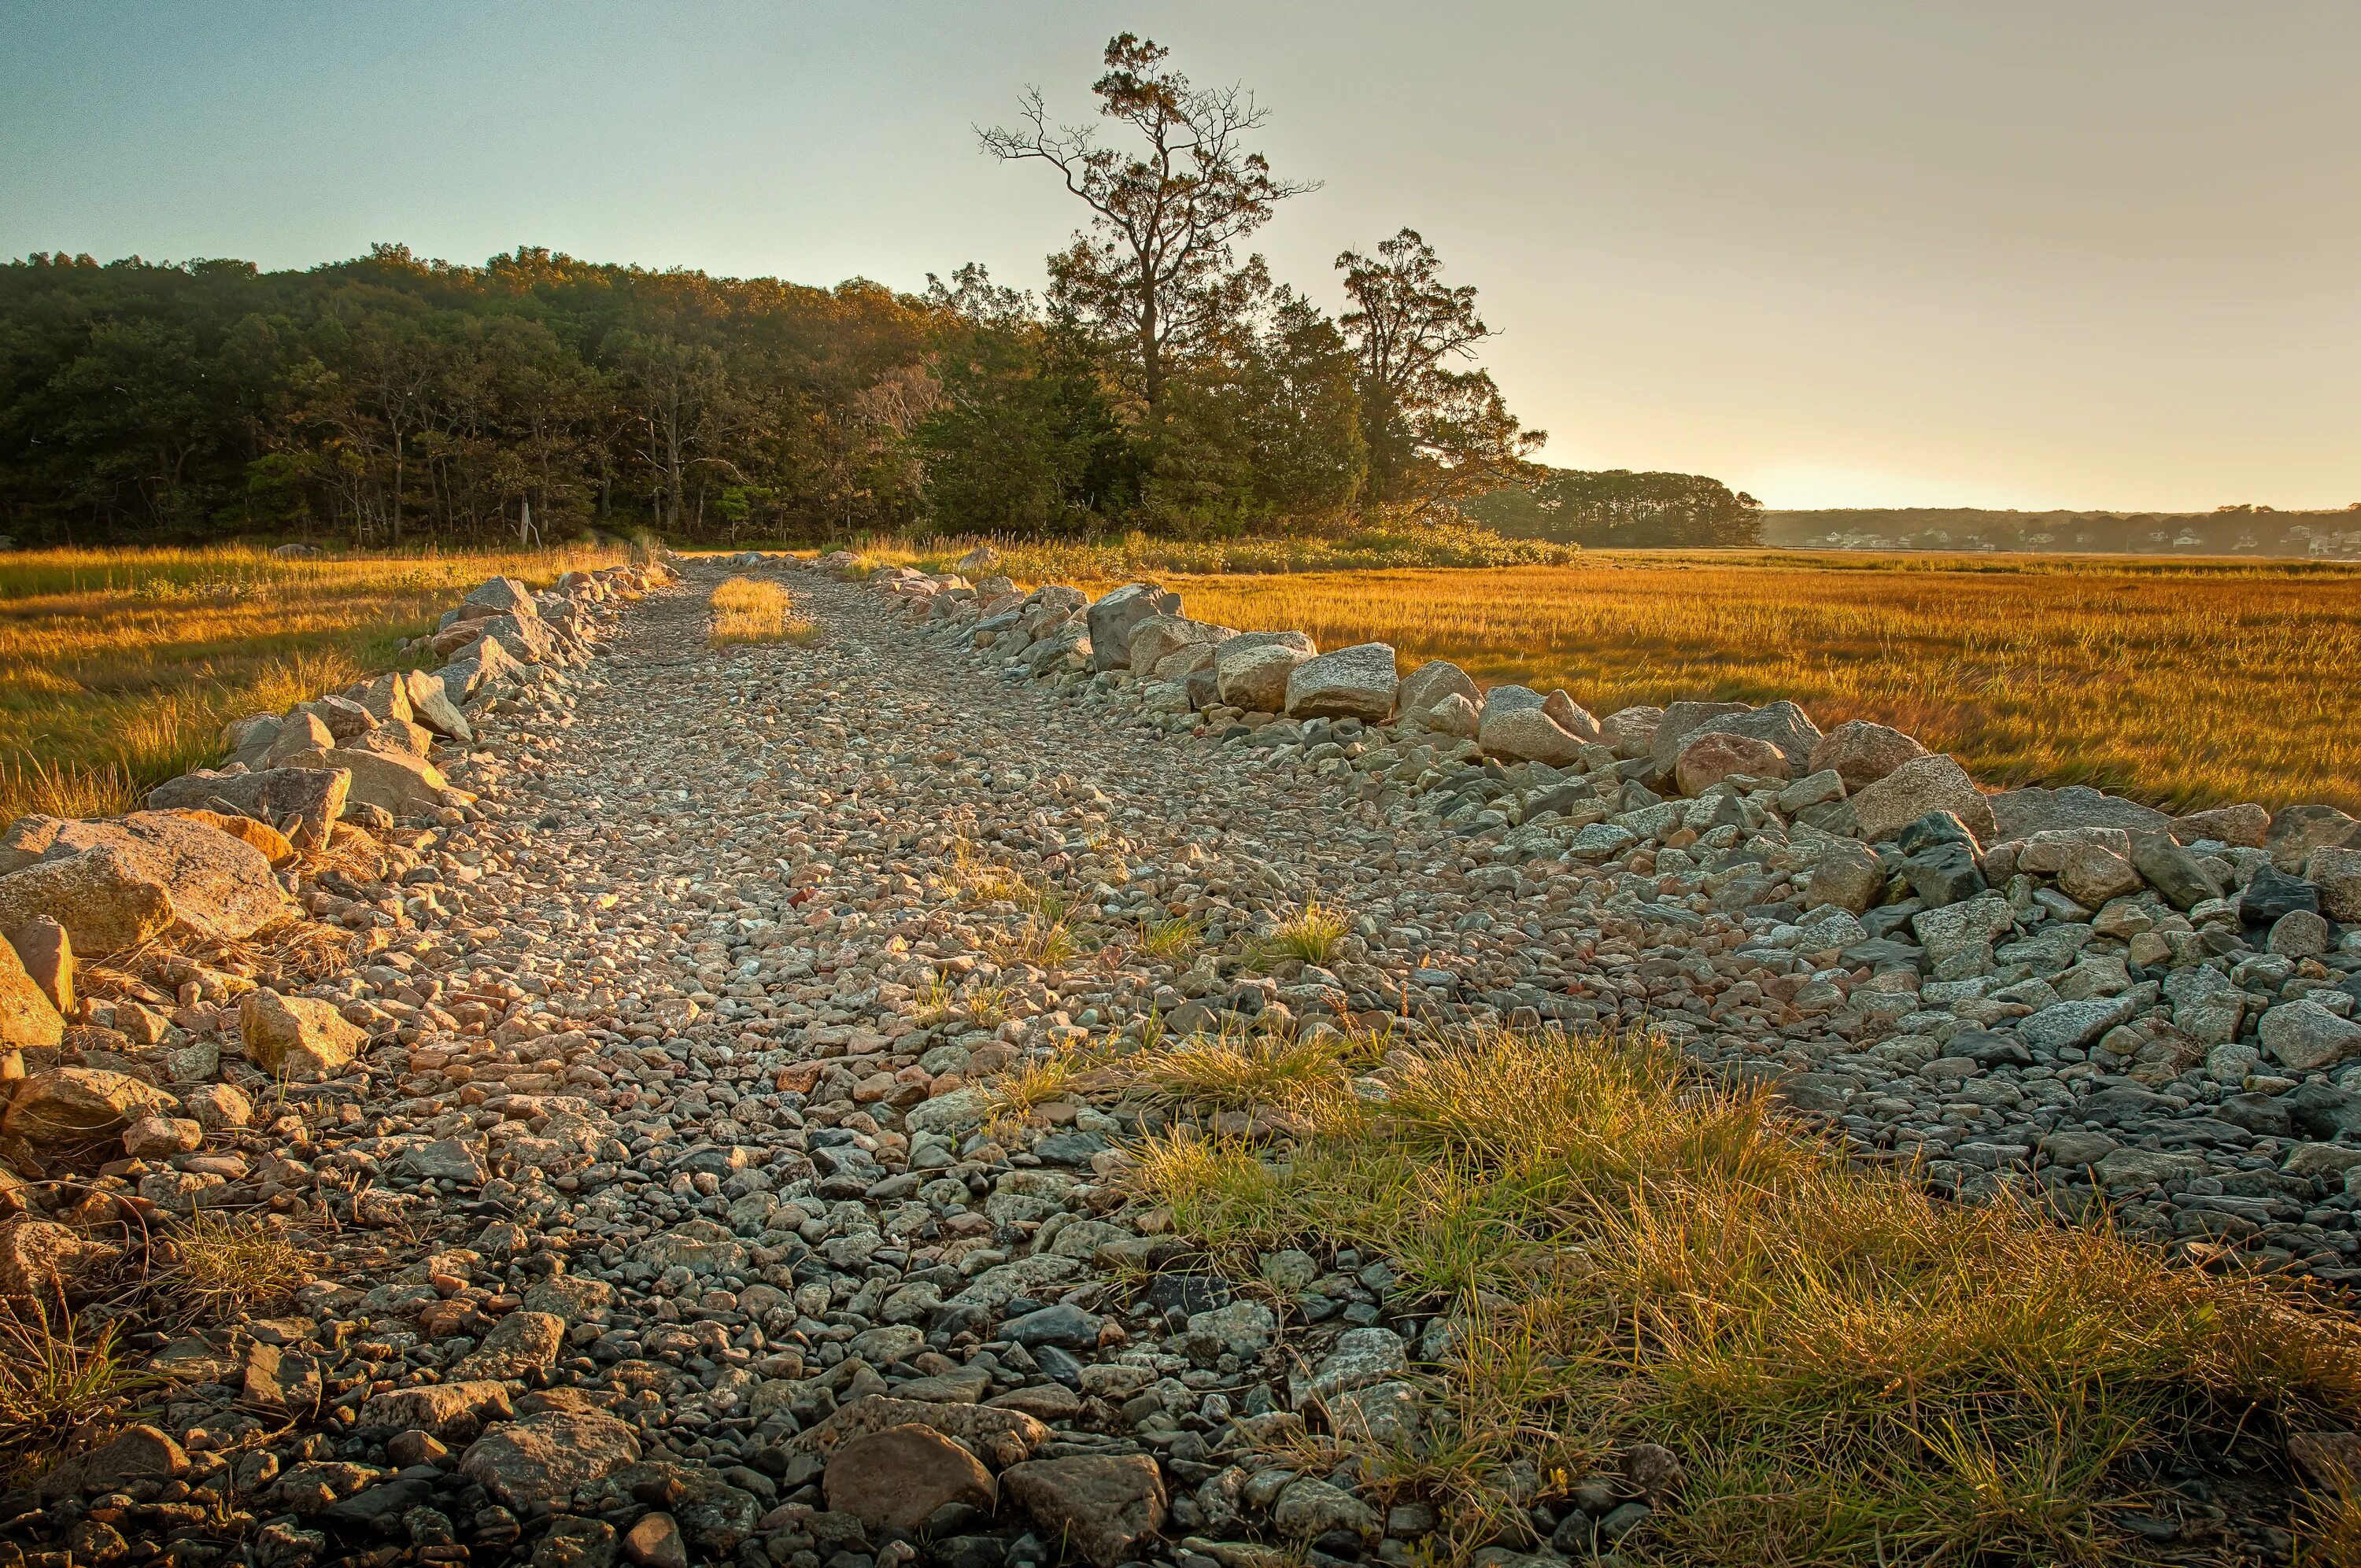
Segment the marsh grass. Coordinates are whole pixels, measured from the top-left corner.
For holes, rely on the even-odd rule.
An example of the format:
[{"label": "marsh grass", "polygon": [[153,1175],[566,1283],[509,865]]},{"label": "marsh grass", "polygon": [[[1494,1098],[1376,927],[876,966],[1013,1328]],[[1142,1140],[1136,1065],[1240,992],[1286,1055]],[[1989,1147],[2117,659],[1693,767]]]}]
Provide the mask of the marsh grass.
[{"label": "marsh grass", "polygon": [[2215,1448],[2248,1431],[2247,1453],[2269,1461],[2276,1429],[2349,1426],[2361,1413],[2361,1327],[2290,1289],[2180,1269],[2103,1229],[2063,1228],[2012,1205],[1947,1206],[1900,1175],[1867,1174],[1774,1123],[1768,1101],[1686,1080],[1675,1053],[1649,1043],[1540,1035],[1470,1037],[1397,1072],[1384,1104],[1311,1083],[1293,1106],[1311,1134],[1281,1155],[1186,1127],[1146,1146],[1134,1176],[1140,1196],[1236,1268],[1278,1245],[1356,1245],[1392,1260],[1404,1295],[1449,1311],[1457,1344],[1426,1383],[1426,1436],[1407,1449],[1334,1436],[1329,1458],[1356,1460],[1382,1497],[1433,1501],[1460,1557],[1602,1468],[1634,1442],[1663,1442],[1682,1458],[1687,1485],[1624,1550],[1634,1560],[1669,1563],[1950,1563],[2136,1561],[2139,1544],[2110,1522],[2112,1509],[2152,1505],[2134,1460]]},{"label": "marsh grass", "polygon": [[796,610],[787,588],[774,581],[741,576],[730,577],[716,587],[709,599],[712,620],[708,641],[715,647],[785,641],[807,647],[818,639],[818,626]]},{"label": "marsh grass", "polygon": [[575,549],[543,553],[346,557],[280,562],[258,550],[225,547],[200,550],[23,552],[0,557],[0,822],[28,811],[88,817],[131,809],[155,783],[219,759],[222,725],[250,711],[276,711],[395,663],[401,642],[426,630],[460,592],[498,573],[544,587],[566,571],[620,564],[621,551]]},{"label": "marsh grass", "polygon": [[[1394,645],[1405,670],[1435,657],[1457,661],[1481,682],[1563,687],[1591,712],[1684,699],[1799,702],[1825,729],[1856,717],[1894,725],[1960,760],[1986,784],[2092,784],[2176,809],[2250,798],[2272,806],[2315,800],[2361,809],[2361,566],[2280,562],[2147,562],[2100,558],[1592,553],[1575,565],[1455,572],[1394,570],[1167,578],[1192,616],[1247,630],[1302,629],[1325,648],[1378,640]],[[1122,578],[1082,580],[1089,592]]]},{"label": "marsh grass", "polygon": [[1466,568],[1566,564],[1583,557],[1577,547],[1506,537],[1480,525],[1391,519],[1332,533],[1202,541],[1157,538],[1138,532],[1100,540],[1027,540],[993,537],[866,536],[852,544],[862,572],[894,565],[946,572],[978,544],[989,544],[1001,554],[992,571],[1027,585],[1051,581],[1117,583],[1153,575],[1265,575],[1391,567]]}]

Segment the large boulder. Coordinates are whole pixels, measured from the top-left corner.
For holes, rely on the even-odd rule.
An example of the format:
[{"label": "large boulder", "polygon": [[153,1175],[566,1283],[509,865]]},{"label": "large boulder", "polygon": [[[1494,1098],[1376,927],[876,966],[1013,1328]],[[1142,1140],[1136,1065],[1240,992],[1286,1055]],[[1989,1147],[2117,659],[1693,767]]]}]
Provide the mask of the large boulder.
[{"label": "large boulder", "polygon": [[412,722],[413,714],[407,674],[401,672],[390,672],[346,688],[342,695],[364,708],[376,719]]},{"label": "large boulder", "polygon": [[1316,656],[1316,648],[1309,635],[1296,631],[1243,633],[1217,645],[1215,669],[1217,691],[1222,702],[1250,712],[1279,713],[1285,709],[1289,680],[1296,667]]},{"label": "large boulder", "polygon": [[1618,757],[1624,760],[1635,760],[1650,756],[1654,738],[1664,717],[1664,710],[1649,705],[1636,705],[1618,710],[1607,716],[1599,724],[1601,742],[1614,750]]},{"label": "large boulder", "polygon": [[1101,671],[1129,667],[1131,634],[1142,621],[1158,617],[1179,617],[1181,612],[1181,598],[1154,584],[1135,583],[1117,587],[1089,605],[1086,616],[1093,668]]},{"label": "large boulder", "polygon": [[241,1036],[247,1058],[266,1072],[314,1076],[331,1075],[347,1066],[368,1040],[365,1032],[344,1018],[331,1003],[310,996],[283,996],[266,988],[253,991],[241,999],[239,1015]]},{"label": "large boulder", "polygon": [[1548,698],[1518,684],[1492,687],[1478,716],[1477,740],[1488,754],[1503,760],[1539,762],[1555,767],[1567,767],[1579,759],[1584,739],[1565,728],[1548,710]]},{"label": "large boulder", "polygon": [[344,771],[349,778],[346,805],[377,806],[398,819],[425,816],[443,806],[460,804],[466,797],[453,789],[441,771],[426,759],[405,751],[342,747],[324,752],[306,753],[302,761],[315,767]]},{"label": "large boulder", "polygon": [[1352,718],[1374,724],[1391,717],[1399,686],[1395,652],[1390,644],[1371,641],[1316,656],[1296,666],[1289,675],[1286,691],[1287,714],[1295,718]]},{"label": "large boulder", "polygon": [[1143,1454],[1078,1454],[1027,1462],[1008,1468],[1001,1476],[1002,1489],[1031,1517],[1041,1538],[1064,1542],[1067,1551],[1101,1568],[1113,1568],[1130,1558],[1163,1526],[1168,1498],[1156,1459]]},{"label": "large boulder", "polygon": [[464,598],[458,614],[460,619],[483,619],[503,615],[537,615],[537,608],[532,591],[519,580],[505,576],[496,576],[470,591]]},{"label": "large boulder", "polygon": [[1929,754],[1915,738],[1889,727],[1860,718],[1840,724],[1815,743],[1805,772],[1835,771],[1850,793],[1886,777],[1902,764]]},{"label": "large boulder", "polygon": [[320,715],[308,707],[293,708],[278,726],[259,760],[239,757],[250,768],[274,769],[283,764],[285,759],[306,751],[330,750],[338,742],[335,733]]},{"label": "large boulder", "polygon": [[1485,697],[1474,681],[1456,663],[1436,659],[1423,663],[1401,681],[1398,696],[1399,709],[1405,719],[1422,720],[1444,697],[1455,695],[1479,708]]},{"label": "large boulder", "polygon": [[13,941],[0,941],[0,1049],[49,1048],[57,1047],[63,1038],[64,1023],[54,1002],[28,970]]},{"label": "large boulder", "polygon": [[1425,728],[1436,733],[1466,740],[1475,740],[1480,729],[1480,714],[1477,705],[1456,692],[1444,695],[1425,710],[1421,717]]},{"label": "large boulder", "polygon": [[0,1304],[36,1312],[59,1310],[80,1299],[95,1277],[102,1276],[124,1255],[118,1247],[87,1237],[63,1224],[49,1221],[17,1219],[0,1229]]},{"label": "large boulder", "polygon": [[447,696],[455,702],[464,703],[500,683],[516,681],[523,668],[499,642],[478,638],[456,652],[440,672]]},{"label": "large boulder", "polygon": [[1987,800],[1962,767],[1947,754],[1934,753],[1907,762],[1851,795],[1850,802],[1861,839],[1872,842],[1893,839],[1906,826],[1932,811],[1952,812],[1981,843],[1992,842],[1994,835],[1993,815]]},{"label": "large boulder", "polygon": [[2361,849],[2361,822],[2336,808],[2322,805],[2305,805],[2284,807],[2272,817],[2262,843],[2278,870],[2292,874],[2301,874],[2312,853],[2323,848]]},{"label": "large boulder", "polygon": [[17,819],[0,840],[0,930],[44,918],[63,926],[75,949],[83,954],[115,953],[166,934],[238,941],[296,913],[265,855],[236,839],[186,818],[150,810],[104,821],[72,821],[34,815]]},{"label": "large boulder", "polygon": [[1752,711],[1744,703],[1726,702],[1678,701],[1664,710],[1650,735],[1648,754],[1656,775],[1671,775],[1687,739],[1699,728],[1717,718]]},{"label": "large boulder", "polygon": [[2175,818],[2171,835],[2183,844],[2211,839],[2231,847],[2262,848],[2270,825],[2271,814],[2258,803],[2246,802],[2195,812]]},{"label": "large boulder", "polygon": [[2121,828],[2132,832],[2168,832],[2174,819],[2150,807],[2081,784],[2054,789],[2033,787],[2004,791],[1988,797],[1993,835],[2000,841],[2026,839],[2038,832],[2089,827]]},{"label": "large boulder", "polygon": [[[299,848],[325,848],[333,826],[341,817],[349,797],[353,778],[348,768],[281,766],[240,774],[199,770],[166,782],[149,792],[146,803],[150,811],[186,809],[220,810],[223,802],[243,814],[270,822]],[[324,759],[326,751],[310,753]]]},{"label": "large boulder", "polygon": [[555,631],[536,615],[511,615],[492,618],[478,624],[478,641],[497,643],[518,663],[527,664],[544,664],[564,663],[565,650]]},{"label": "large boulder", "polygon": [[40,919],[7,927],[0,934],[41,994],[61,1016],[75,1011],[75,959],[69,933],[55,920]]},{"label": "large boulder", "polygon": [[2308,875],[2319,890],[2320,912],[2345,925],[2361,925],[2361,849],[2328,847],[2312,850],[2308,860]]},{"label": "large boulder", "polygon": [[440,735],[465,744],[474,740],[473,729],[448,691],[444,674],[413,669],[405,675],[412,716],[416,722]]},{"label": "large boulder", "polygon": [[241,840],[263,854],[276,869],[291,863],[297,855],[293,843],[275,828],[248,815],[201,808],[183,808],[170,813]]},{"label": "large boulder", "polygon": [[1693,736],[1682,751],[1675,770],[1678,786],[1684,795],[1697,796],[1714,784],[1736,777],[1784,784],[1791,771],[1787,755],[1773,740],[1722,731],[1708,726]]},{"label": "large boulder", "polygon": [[116,1138],[132,1124],[146,1117],[168,1114],[179,1107],[171,1094],[127,1075],[95,1068],[52,1068],[23,1080],[0,1117],[0,1131],[42,1148],[75,1148]]},{"label": "large boulder", "polygon": [[1828,840],[1809,874],[1806,895],[1816,904],[1830,904],[1858,916],[1882,901],[1890,879],[1882,862],[1866,846],[1849,839]]},{"label": "large boulder", "polygon": [[1553,689],[1544,698],[1543,710],[1565,729],[1586,743],[1597,742],[1601,737],[1598,719],[1562,689]]},{"label": "large boulder", "polygon": [[1727,734],[1768,742],[1780,750],[1787,763],[1784,777],[1797,777],[1812,771],[1812,756],[1823,735],[1799,706],[1784,700],[1750,710],[1713,717],[1690,730],[1675,760],[1685,755],[1696,737],[1709,734]]},{"label": "large boulder", "polygon": [[1193,644],[1215,644],[1236,634],[1235,630],[1173,615],[1147,617],[1137,623],[1130,634],[1126,665],[1143,679],[1158,672],[1167,656]]}]

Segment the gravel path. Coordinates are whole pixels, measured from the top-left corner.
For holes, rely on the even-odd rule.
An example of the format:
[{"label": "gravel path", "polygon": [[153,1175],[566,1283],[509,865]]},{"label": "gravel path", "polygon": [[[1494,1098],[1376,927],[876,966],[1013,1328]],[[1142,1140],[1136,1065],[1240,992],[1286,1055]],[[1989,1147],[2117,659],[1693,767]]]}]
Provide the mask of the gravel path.
[{"label": "gravel path", "polygon": [[[203,1563],[236,1537],[269,1568],[332,1561],[886,1566],[918,1556],[971,1568],[1078,1558],[1261,1568],[1282,1540],[1328,1558],[1410,1562],[1423,1509],[1377,1516],[1341,1475],[1297,1475],[1254,1458],[1307,1404],[1384,1390],[1433,1325],[1389,1290],[1383,1259],[1282,1253],[1263,1261],[1277,1298],[1201,1274],[1107,1179],[1153,1113],[1055,1093],[1017,1119],[992,1088],[1062,1046],[1251,1020],[1428,1027],[1652,1021],[1708,1062],[1774,1079],[1795,1107],[1844,1126],[1871,1158],[1931,1159],[1935,1179],[1973,1197],[2004,1183],[2086,1204],[2111,1153],[2147,1157],[2133,1223],[2206,1243],[2240,1238],[2327,1273],[2354,1249],[2340,1158],[2293,1169],[2286,1109],[2256,1127],[2255,1091],[2114,1075],[2092,1028],[2037,1056],[1986,1028],[2076,1001],[2070,988],[2014,999],[1988,950],[1978,984],[1939,994],[1879,949],[1896,919],[1795,938],[1817,852],[1729,792],[1646,839],[1551,820],[1531,774],[1472,768],[1445,739],[1325,725],[1202,734],[1196,715],[1143,712],[1135,687],[1071,674],[1043,680],[866,588],[769,565],[822,625],[817,643],[708,649],[704,597],[723,571],[705,563],[633,608],[587,669],[525,682],[478,715],[479,740],[448,773],[484,804],[421,839],[401,886],[346,890],[406,911],[405,928],[369,965],[315,989],[378,1034],[366,1077],[293,1092],[302,1113],[257,1135],[256,1196],[343,1227],[298,1315],[163,1345],[181,1381],[149,1447],[91,1461],[46,1497],[55,1531],[113,1530]],[[1328,964],[1249,973],[1215,959],[1315,901],[1349,923]],[[1071,953],[1048,952],[1016,877],[1065,897]],[[1150,958],[1137,934],[1185,917],[1202,947]],[[2323,1117],[2361,1101],[2322,1081]]]}]

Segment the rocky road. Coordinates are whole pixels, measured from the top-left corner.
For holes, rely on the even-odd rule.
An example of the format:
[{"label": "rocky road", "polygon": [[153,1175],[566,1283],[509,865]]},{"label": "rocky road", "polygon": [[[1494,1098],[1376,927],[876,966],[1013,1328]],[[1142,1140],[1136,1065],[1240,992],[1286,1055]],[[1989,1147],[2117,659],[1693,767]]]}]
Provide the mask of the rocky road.
[{"label": "rocky road", "polygon": [[[1795,1108],[1971,1200],[2006,1187],[2074,1210],[2112,1193],[2134,1226],[2191,1247],[2243,1246],[2339,1278],[2356,1245],[2344,1185],[2361,1096],[2333,1080],[2361,950],[2315,912],[2301,952],[2248,951],[2216,911],[2176,912],[2133,876],[2094,912],[2050,885],[2094,829],[1966,850],[1971,889],[1951,840],[1870,850],[1803,823],[1843,791],[1703,784],[1659,802],[1631,755],[1502,767],[1449,732],[1332,720],[1221,723],[1137,680],[1088,674],[1056,628],[979,650],[977,617],[768,561],[821,627],[813,645],[707,646],[708,563],[629,609],[594,661],[516,670],[447,772],[481,803],[403,834],[412,868],[341,905],[386,931],[363,966],[310,989],[374,1036],[359,1064],[280,1083],[258,1129],[215,1115],[206,1132],[244,1155],[206,1177],[320,1240],[317,1272],[286,1316],[146,1341],[175,1383],[160,1416],[9,1498],[28,1561],[192,1563],[741,1563],[822,1568],[1162,1561],[1185,1568],[1268,1568],[1280,1551],[1407,1563],[1433,1519],[1415,1504],[1378,1514],[1350,1483],[1261,1458],[1312,1410],[1380,1409],[1436,1326],[1374,1256],[1273,1253],[1251,1292],[1208,1272],[1123,1190],[1121,1144],[1158,1123],[1153,1109],[1026,1074],[1071,1049],[1219,1027],[1394,1028],[1404,1041],[1464,1025],[1652,1025],[1719,1070],[1770,1080]],[[1345,923],[1326,962],[1239,967],[1241,943],[1315,904]],[[2284,1079],[2243,1037],[2281,1007],[2331,1044]],[[2267,851],[2195,839],[2217,873],[2270,891]],[[179,1154],[159,1199],[206,1157]]]}]

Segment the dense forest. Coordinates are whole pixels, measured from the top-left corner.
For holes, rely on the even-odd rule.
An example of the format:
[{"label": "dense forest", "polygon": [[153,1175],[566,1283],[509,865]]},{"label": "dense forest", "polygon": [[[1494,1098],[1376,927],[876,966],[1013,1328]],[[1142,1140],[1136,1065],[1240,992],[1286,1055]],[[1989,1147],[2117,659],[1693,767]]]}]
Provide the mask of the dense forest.
[{"label": "dense forest", "polygon": [[1761,543],[1762,509],[1756,499],[1707,477],[1663,472],[1549,470],[1531,485],[1504,488],[1463,503],[1463,512],[1510,537],[1539,538],[1592,548],[1705,548],[1747,546]]},{"label": "dense forest", "polygon": [[1281,180],[1249,144],[1265,114],[1242,89],[1193,87],[1153,41],[1114,38],[1093,93],[1112,141],[1053,122],[1038,92],[1023,99],[1016,126],[983,132],[983,151],[1004,163],[1047,165],[1082,203],[1083,218],[1039,297],[1000,286],[975,266],[912,295],[858,280],[829,289],[588,262],[527,247],[474,267],[421,258],[399,244],[312,270],[269,272],[234,259],[164,264],[44,254],[0,266],[0,532],[24,543],[288,535],[376,546],[558,538],[589,526],[649,527],[688,542],[834,537],[870,528],[1042,535],[1135,528],[1194,536],[1343,528],[1374,514],[1411,517],[1545,475],[1529,457],[1544,437],[1521,426],[1473,353],[1489,334],[1469,286],[1444,283],[1436,251],[1411,229],[1335,261],[1348,308],[1331,316],[1240,246],[1306,184]]}]

